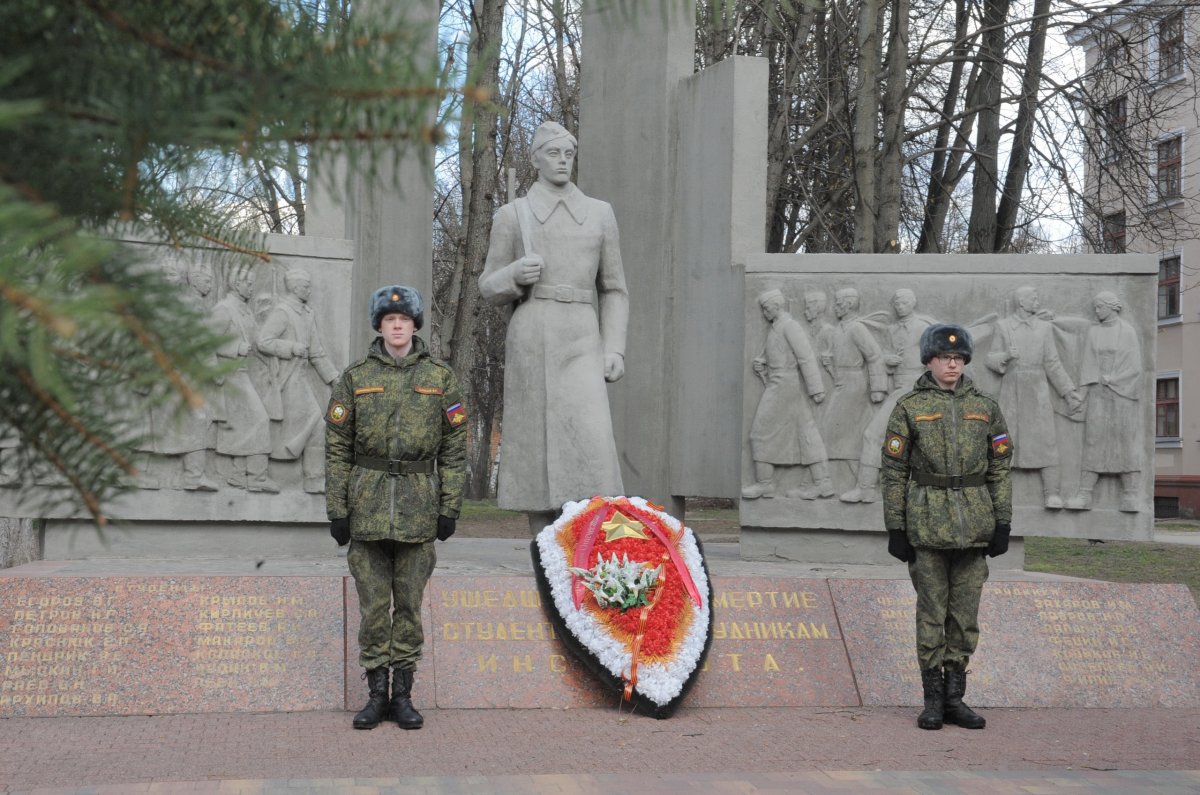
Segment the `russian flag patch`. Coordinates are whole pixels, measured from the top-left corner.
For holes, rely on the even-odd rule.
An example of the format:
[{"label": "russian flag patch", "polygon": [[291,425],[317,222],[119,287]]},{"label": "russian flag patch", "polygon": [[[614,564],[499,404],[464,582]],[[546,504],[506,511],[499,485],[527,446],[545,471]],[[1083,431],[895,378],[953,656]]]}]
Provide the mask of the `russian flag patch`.
[{"label": "russian flag patch", "polygon": [[1010,453],[1012,448],[1008,433],[1003,433],[992,437],[991,444],[995,456],[1000,457]]},{"label": "russian flag patch", "polygon": [[452,426],[458,426],[467,419],[465,410],[460,402],[452,405],[446,409],[446,413],[448,420]]}]

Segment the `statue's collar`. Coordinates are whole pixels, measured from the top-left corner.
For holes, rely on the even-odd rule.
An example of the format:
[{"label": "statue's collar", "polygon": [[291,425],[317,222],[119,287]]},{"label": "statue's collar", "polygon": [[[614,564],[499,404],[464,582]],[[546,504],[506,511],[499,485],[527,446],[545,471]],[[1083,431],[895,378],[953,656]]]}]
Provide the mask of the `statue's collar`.
[{"label": "statue's collar", "polygon": [[538,222],[544,224],[559,205],[563,206],[577,224],[581,225],[585,222],[587,215],[586,197],[573,183],[569,184],[568,189],[561,193],[555,192],[545,186],[540,182],[535,182],[529,189],[526,195],[531,209]]}]

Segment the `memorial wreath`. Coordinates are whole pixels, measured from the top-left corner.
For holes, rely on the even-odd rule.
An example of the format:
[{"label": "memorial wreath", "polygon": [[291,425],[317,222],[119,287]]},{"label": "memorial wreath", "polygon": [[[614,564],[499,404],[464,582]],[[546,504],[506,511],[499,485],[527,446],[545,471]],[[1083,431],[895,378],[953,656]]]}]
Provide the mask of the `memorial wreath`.
[{"label": "memorial wreath", "polygon": [[624,700],[658,718],[669,717],[683,700],[703,666],[712,638],[711,586],[700,543],[693,531],[652,503],[637,497],[599,497],[565,504],[561,516],[537,535],[531,545],[537,582],[551,621],[567,648],[606,685],[620,691]]}]

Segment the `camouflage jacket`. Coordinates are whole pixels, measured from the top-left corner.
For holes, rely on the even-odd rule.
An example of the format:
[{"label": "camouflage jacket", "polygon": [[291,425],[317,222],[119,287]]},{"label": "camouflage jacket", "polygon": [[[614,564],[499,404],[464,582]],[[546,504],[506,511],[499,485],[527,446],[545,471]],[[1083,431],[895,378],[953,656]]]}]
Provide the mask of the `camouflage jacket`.
[{"label": "camouflage jacket", "polygon": [[[334,383],[325,419],[327,516],[331,519],[350,517],[352,536],[356,540],[389,539],[406,542],[422,542],[435,539],[437,515],[458,518],[465,479],[466,415],[457,378],[447,365],[429,355],[422,339],[413,337],[413,351],[398,363],[384,350],[382,338],[375,338],[366,357],[348,367]],[[364,457],[409,462],[436,461],[436,472],[393,475],[354,463]]]},{"label": "camouflage jacket", "polygon": [[[912,391],[900,398],[891,414],[882,453],[881,476],[885,525],[888,529],[904,529],[914,547],[953,549],[987,546],[996,523],[1011,523],[1011,492],[1010,467],[1013,450],[1004,419],[996,401],[979,391],[965,375],[953,392],[940,389],[928,371],[918,379]],[[929,473],[935,476],[962,476],[982,483],[955,488],[942,485],[920,485],[916,480],[916,473]]]}]

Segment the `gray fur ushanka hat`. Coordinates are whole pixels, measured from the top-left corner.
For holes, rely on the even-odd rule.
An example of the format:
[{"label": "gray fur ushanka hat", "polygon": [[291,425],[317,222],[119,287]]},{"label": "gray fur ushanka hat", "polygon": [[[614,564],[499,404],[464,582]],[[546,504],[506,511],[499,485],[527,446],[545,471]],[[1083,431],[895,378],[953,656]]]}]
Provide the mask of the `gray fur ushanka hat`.
[{"label": "gray fur ushanka hat", "polygon": [[372,294],[370,304],[370,314],[371,326],[375,331],[379,331],[382,319],[386,314],[399,313],[411,317],[417,330],[423,326],[423,303],[420,293],[414,288],[402,285],[391,285],[379,288]]},{"label": "gray fur ushanka hat", "polygon": [[943,353],[956,353],[962,355],[965,364],[969,364],[971,360],[973,351],[973,343],[969,332],[963,327],[952,324],[935,324],[926,328],[920,339],[920,356],[922,364],[928,364],[931,359]]}]

